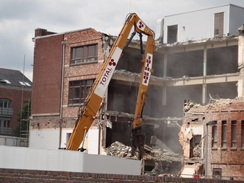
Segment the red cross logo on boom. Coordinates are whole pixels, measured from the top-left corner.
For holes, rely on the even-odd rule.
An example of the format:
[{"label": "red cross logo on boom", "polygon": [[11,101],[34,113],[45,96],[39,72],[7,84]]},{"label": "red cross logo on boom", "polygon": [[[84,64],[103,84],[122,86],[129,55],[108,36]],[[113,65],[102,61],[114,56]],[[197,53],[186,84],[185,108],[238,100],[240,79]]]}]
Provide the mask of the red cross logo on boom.
[{"label": "red cross logo on boom", "polygon": [[114,59],[111,59],[109,63],[110,66],[116,66],[116,61],[115,63]]},{"label": "red cross logo on boom", "polygon": [[139,21],[139,27],[140,29],[144,27],[144,26],[143,22]]}]

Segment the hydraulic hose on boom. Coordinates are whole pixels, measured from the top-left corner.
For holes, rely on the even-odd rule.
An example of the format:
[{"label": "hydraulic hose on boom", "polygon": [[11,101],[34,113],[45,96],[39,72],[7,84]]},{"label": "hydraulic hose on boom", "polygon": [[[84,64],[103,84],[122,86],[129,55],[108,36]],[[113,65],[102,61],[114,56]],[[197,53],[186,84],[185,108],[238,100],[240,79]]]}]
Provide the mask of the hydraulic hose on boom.
[{"label": "hydraulic hose on boom", "polygon": [[85,133],[87,132],[95,119],[98,111],[100,107],[109,83],[115,70],[117,64],[122,54],[123,49],[126,47],[126,43],[132,27],[134,27],[134,31],[140,34],[145,34],[147,38],[146,46],[142,61],[142,69],[136,105],[133,124],[132,125],[132,142],[133,150],[138,148],[141,155],[143,155],[144,149],[144,136],[141,132],[142,119],[141,119],[143,107],[145,103],[146,97],[146,93],[148,89],[149,80],[151,75],[152,70],[153,54],[155,42],[154,41],[154,34],[138,16],[134,12],[128,16],[128,17],[124,24],[124,25],[111,50],[106,60],[103,65],[101,70],[96,79],[90,92],[85,101],[85,105],[86,104],[80,112],[75,126],[71,135],[66,149],[71,150],[78,150],[80,145],[84,138]]}]

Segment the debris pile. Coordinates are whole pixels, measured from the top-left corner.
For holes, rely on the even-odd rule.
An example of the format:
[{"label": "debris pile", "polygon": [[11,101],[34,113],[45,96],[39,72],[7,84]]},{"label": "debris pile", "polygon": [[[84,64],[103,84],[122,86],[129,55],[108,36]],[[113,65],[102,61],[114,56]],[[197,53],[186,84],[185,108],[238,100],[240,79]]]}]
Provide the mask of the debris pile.
[{"label": "debris pile", "polygon": [[[144,158],[143,159],[158,161],[173,162],[177,161],[177,162],[182,160],[179,159],[181,159],[180,155],[173,152],[168,151],[164,151],[158,148],[151,148],[150,146],[144,145],[144,147],[146,154]],[[132,148],[121,143],[121,142],[115,141],[117,142],[112,143],[110,147],[106,148],[106,151],[107,155],[116,156],[116,157],[125,158],[136,158],[134,157],[133,157],[131,152]]]},{"label": "debris pile", "polygon": [[115,142],[111,144],[111,146],[106,149],[106,151],[107,155],[114,156],[122,158],[132,158],[132,156],[131,152],[132,148],[129,146],[127,146],[117,141],[115,141]]}]

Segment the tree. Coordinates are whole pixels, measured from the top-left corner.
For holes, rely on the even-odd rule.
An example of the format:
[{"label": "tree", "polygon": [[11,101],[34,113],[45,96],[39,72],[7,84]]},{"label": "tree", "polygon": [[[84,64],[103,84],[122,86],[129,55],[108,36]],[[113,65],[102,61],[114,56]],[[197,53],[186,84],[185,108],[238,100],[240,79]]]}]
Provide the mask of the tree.
[{"label": "tree", "polygon": [[21,111],[18,115],[18,119],[19,123],[14,132],[15,134],[15,136],[22,137],[26,137],[26,139],[29,135],[29,118],[31,114],[31,101],[28,101],[28,102],[24,104]]}]

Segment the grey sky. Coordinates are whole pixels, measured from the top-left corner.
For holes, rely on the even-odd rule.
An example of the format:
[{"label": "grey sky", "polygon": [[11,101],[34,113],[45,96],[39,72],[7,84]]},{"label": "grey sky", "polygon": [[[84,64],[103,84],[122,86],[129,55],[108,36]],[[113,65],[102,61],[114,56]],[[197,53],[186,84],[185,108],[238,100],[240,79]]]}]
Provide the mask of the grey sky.
[{"label": "grey sky", "polygon": [[118,35],[123,25],[126,15],[130,12],[135,12],[149,27],[155,31],[157,20],[165,16],[184,12],[207,8],[231,3],[237,5],[244,7],[244,0],[159,0],[0,0],[0,68],[16,69],[21,71],[25,70],[25,75],[31,79],[32,79],[32,70],[34,43],[31,41],[34,36],[34,29],[39,28],[44,28],[50,31],[59,32],[57,33],[63,32],[86,28],[90,27],[102,32],[113,35]]}]

